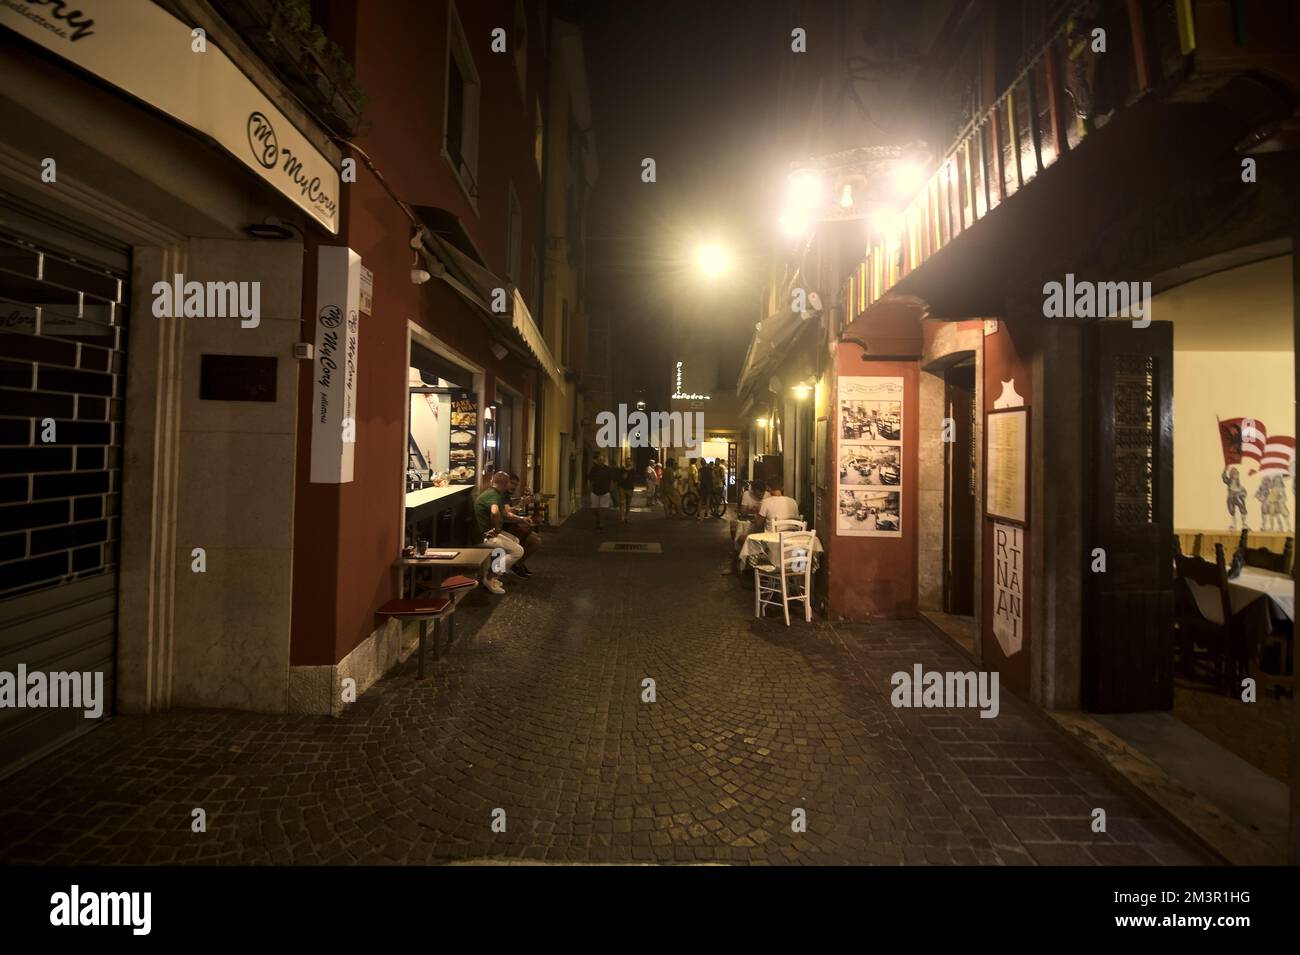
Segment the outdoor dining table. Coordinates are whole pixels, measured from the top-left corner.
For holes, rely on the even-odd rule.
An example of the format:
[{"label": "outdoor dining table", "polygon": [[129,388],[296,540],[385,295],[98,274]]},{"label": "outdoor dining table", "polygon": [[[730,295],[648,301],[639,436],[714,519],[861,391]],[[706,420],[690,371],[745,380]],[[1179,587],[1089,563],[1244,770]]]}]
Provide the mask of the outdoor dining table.
[{"label": "outdoor dining table", "polygon": [[[740,552],[740,556],[743,561],[752,564],[760,560],[772,561],[771,552],[775,548],[780,536],[777,532],[759,532],[749,534],[746,538]],[[824,550],[814,531],[812,538],[813,567],[815,569],[820,561],[820,555]],[[799,532],[786,532],[786,537],[790,534]]]},{"label": "outdoor dining table", "polygon": [[445,552],[457,552],[454,558],[408,557],[402,556],[393,564],[395,571],[399,574],[398,589],[400,596],[413,596],[413,577],[415,568],[440,568],[444,570],[459,569],[472,572],[477,571],[480,576],[487,572],[492,553],[491,548],[478,547],[474,548],[441,548],[435,549]]},{"label": "outdoor dining table", "polygon": [[[450,570],[460,569],[476,575],[480,580],[488,571],[492,553],[490,548],[479,547],[475,548],[437,548],[430,551],[455,552],[456,556],[451,558],[413,557],[402,556],[393,564],[395,572],[399,575],[398,592],[400,597],[414,596],[414,569],[419,568],[439,568],[444,570],[439,582],[447,577]],[[455,608],[474,587],[467,586],[453,590],[446,595],[453,605],[453,612],[449,615],[447,641],[448,647],[455,638]],[[435,630],[434,643],[434,656],[438,657],[437,635]]]}]

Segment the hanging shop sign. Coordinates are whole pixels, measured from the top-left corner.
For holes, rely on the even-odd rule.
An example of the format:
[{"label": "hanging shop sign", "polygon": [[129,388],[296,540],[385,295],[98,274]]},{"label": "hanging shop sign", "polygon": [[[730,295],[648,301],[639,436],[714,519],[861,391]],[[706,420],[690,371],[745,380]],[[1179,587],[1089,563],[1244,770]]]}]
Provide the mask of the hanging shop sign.
[{"label": "hanging shop sign", "polygon": [[349,248],[340,246],[323,246],[318,249],[317,307],[312,401],[311,482],[333,484],[352,482],[357,425],[355,420],[361,257]]},{"label": "hanging shop sign", "polygon": [[338,234],[339,172],[233,62],[208,39],[203,53],[194,51],[191,27],[150,0],[79,0],[74,4],[12,0],[0,0],[0,23],[152,107],[207,136],[332,232]]},{"label": "hanging shop sign", "polygon": [[674,391],[671,396],[671,400],[710,400],[711,396],[707,394],[687,393],[683,391],[683,375],[684,361],[677,361],[675,368],[675,386]]},{"label": "hanging shop sign", "polygon": [[904,383],[902,377],[840,377],[839,382],[838,421],[838,466],[836,534],[840,536],[901,537],[901,497],[903,462]]},{"label": "hanging shop sign", "polygon": [[1020,651],[1023,645],[1023,587],[1024,565],[1023,528],[1015,525],[995,521],[993,525],[994,564],[993,630],[1004,655],[1009,657]]}]

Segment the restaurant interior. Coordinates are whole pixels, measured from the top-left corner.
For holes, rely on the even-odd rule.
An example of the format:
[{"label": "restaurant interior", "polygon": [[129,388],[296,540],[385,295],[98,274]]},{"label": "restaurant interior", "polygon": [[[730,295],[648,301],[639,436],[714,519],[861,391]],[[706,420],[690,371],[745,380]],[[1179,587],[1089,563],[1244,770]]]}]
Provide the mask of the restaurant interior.
[{"label": "restaurant interior", "polygon": [[[1173,323],[1175,608],[1173,717],[1189,728],[1244,763],[1235,768],[1204,753],[1186,752],[1187,771],[1201,773],[1200,790],[1227,789],[1255,794],[1247,822],[1263,833],[1283,826],[1289,780],[1287,722],[1294,695],[1294,528],[1294,353],[1290,256],[1284,255],[1213,273],[1156,295],[1152,307],[1154,316]],[[1254,680],[1253,696],[1242,684]]]}]

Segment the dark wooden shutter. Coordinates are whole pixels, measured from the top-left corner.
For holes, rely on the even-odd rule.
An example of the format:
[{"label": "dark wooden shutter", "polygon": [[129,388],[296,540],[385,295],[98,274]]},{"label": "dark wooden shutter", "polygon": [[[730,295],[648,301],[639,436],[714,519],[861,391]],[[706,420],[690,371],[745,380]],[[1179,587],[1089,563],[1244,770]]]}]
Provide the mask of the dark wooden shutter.
[{"label": "dark wooden shutter", "polygon": [[[1084,407],[1091,454],[1083,461],[1089,494],[1085,517],[1083,702],[1086,709],[1097,712],[1132,712],[1166,710],[1172,708],[1173,632],[1173,339],[1171,323],[1154,323],[1142,330],[1125,320],[1108,320],[1091,327],[1088,337],[1091,392]],[[1105,550],[1106,573],[1093,572],[1093,550],[1099,547]]]}]

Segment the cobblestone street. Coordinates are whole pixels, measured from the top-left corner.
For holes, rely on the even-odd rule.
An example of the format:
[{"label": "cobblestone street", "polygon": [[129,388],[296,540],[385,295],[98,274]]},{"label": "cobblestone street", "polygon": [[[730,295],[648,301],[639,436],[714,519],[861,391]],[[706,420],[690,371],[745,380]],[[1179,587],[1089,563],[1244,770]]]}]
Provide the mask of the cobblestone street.
[{"label": "cobblestone street", "polygon": [[[753,620],[752,593],[721,572],[726,546],[724,523],[670,522],[643,511],[597,535],[587,512],[547,536],[530,581],[511,579],[504,598],[478,591],[465,602],[455,644],[424,682],[416,681],[414,657],[336,719],[191,711],[121,718],[0,783],[0,854],[7,863],[428,863],[471,860],[772,863],[1171,864],[1207,861],[1072,755],[1028,707],[1004,693],[997,719],[979,719],[978,710],[898,710],[889,705],[890,675],[919,663],[932,670],[970,670],[968,661],[919,621],[846,626]],[[661,541],[663,554],[598,554],[599,540]],[[1091,811],[1107,810],[1107,833],[1090,832]],[[190,831],[195,807],[207,811],[207,833]],[[806,809],[807,832],[791,832],[792,810]],[[657,701],[642,703],[642,680],[656,683]],[[492,832],[492,814],[505,810],[506,832]]]}]

